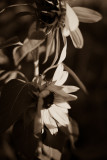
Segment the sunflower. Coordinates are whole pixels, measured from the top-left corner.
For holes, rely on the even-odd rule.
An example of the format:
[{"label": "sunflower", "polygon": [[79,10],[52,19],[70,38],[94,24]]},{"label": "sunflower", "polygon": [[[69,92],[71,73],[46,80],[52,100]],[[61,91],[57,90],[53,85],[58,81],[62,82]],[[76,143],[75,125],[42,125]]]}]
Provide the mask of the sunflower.
[{"label": "sunflower", "polygon": [[29,29],[27,39],[29,40],[26,42],[24,41],[23,45],[20,45],[16,50],[13,56],[13,57],[17,57],[17,55],[21,55],[21,58],[16,62],[17,66],[23,58],[29,53],[36,49],[36,48],[40,48],[41,44],[44,44],[44,40],[45,42],[46,52],[44,62],[45,64],[48,60],[48,57],[53,53],[55,54],[53,60],[52,65],[54,65],[58,59],[60,54],[60,39],[62,38],[64,43],[64,47],[68,48],[67,47],[66,42],[67,44],[67,38],[69,35],[71,39],[74,46],[74,47],[78,48],[82,48],[84,43],[83,37],[81,32],[79,28],[79,24],[80,22],[87,23],[91,23],[98,22],[103,17],[99,13],[91,9],[86,8],[82,7],[72,7],[71,3],[69,1],[65,0],[35,0],[33,4],[30,4],[31,9],[32,8],[31,15],[32,16],[34,17],[34,21]]},{"label": "sunflower", "polygon": [[42,85],[38,84],[40,91],[39,96],[41,97],[43,101],[41,111],[41,117],[42,129],[42,133],[44,130],[44,126],[46,126],[49,130],[52,135],[57,133],[58,131],[58,127],[65,126],[63,127],[67,127],[69,124],[68,108],[69,110],[71,107],[68,102],[71,101],[76,100],[77,98],[77,96],[70,94],[78,90],[79,88],[75,86],[71,86],[63,85],[66,81],[68,77],[68,72],[63,70],[65,69],[64,68],[63,64],[59,64],[59,65],[57,68],[51,81],[49,82],[42,81]]}]

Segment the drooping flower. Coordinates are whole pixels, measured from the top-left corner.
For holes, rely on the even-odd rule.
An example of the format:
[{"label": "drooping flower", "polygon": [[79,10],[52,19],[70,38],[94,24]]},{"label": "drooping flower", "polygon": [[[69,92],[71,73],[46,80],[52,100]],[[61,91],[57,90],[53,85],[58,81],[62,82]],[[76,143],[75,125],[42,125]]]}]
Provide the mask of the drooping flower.
[{"label": "drooping flower", "polygon": [[63,40],[64,44],[65,50],[66,53],[67,43],[67,37],[70,36],[72,41],[72,42],[76,48],[82,48],[84,43],[83,37],[79,28],[79,24],[80,22],[91,23],[98,22],[103,17],[99,13],[93,10],[87,8],[81,7],[72,7],[68,0],[64,0],[39,0],[35,0],[33,4],[32,5],[30,4],[34,10],[32,8],[32,11],[31,16],[35,17],[34,22],[31,26],[28,33],[28,41],[23,43],[24,44],[19,46],[15,52],[15,56],[17,55],[21,55],[21,58],[17,60],[16,64],[19,64],[22,59],[29,53],[33,51],[34,49],[39,48],[41,44],[45,41],[46,47],[46,55],[43,63],[47,62],[49,56],[53,53],[55,53],[54,59],[53,60],[52,65],[54,65],[58,59],[60,54],[60,37],[61,39],[60,32],[62,35]]},{"label": "drooping flower", "polygon": [[68,109],[72,108],[71,107],[68,102],[71,101],[78,99],[76,98],[78,97],[72,94],[72,93],[78,90],[79,88],[75,86],[70,86],[63,85],[67,79],[68,77],[68,72],[66,71],[64,71],[64,67],[61,63],[56,70],[52,79],[53,80],[49,82],[41,81],[42,82],[41,84],[43,85],[38,84],[40,90],[40,94],[39,95],[43,100],[43,104],[41,110],[41,114],[42,132],[45,125],[49,130],[51,134],[54,134],[58,132],[58,126],[61,127],[61,126],[66,127],[70,124],[69,123]]}]

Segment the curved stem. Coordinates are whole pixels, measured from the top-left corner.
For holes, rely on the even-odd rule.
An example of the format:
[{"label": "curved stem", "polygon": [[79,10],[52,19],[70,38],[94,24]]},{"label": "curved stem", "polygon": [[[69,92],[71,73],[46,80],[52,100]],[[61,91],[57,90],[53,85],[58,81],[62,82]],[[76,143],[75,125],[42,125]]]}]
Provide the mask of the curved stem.
[{"label": "curved stem", "polygon": [[85,86],[79,78],[74,72],[73,70],[72,70],[67,66],[63,63],[65,70],[67,70],[69,73],[75,80],[83,91],[87,94],[88,94],[88,92]]}]

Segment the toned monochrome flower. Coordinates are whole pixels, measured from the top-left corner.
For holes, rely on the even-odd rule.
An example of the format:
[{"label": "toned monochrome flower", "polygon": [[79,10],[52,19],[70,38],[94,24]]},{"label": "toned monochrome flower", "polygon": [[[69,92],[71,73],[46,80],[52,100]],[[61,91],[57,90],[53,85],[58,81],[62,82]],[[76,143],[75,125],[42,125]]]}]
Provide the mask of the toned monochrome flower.
[{"label": "toned monochrome flower", "polygon": [[55,64],[59,57],[60,53],[60,39],[62,38],[64,43],[64,47],[66,46],[65,50],[66,52],[67,44],[67,37],[70,36],[73,44],[76,48],[82,48],[84,43],[83,37],[81,32],[79,28],[79,24],[80,22],[87,23],[91,23],[98,22],[103,17],[99,13],[91,9],[86,8],[82,7],[72,7],[71,3],[68,1],[60,0],[35,0],[33,4],[30,4],[32,11],[27,12],[31,14],[29,15],[34,17],[34,20],[29,29],[27,37],[27,41],[25,40],[22,45],[21,45],[16,49],[14,54],[13,57],[14,57],[18,55],[22,56],[16,61],[17,66],[23,58],[29,53],[30,53],[36,49],[36,48],[40,48],[42,43],[43,45],[45,41],[45,58],[43,63],[47,62],[49,56],[53,53],[54,53],[54,58],[52,64],[53,65]]},{"label": "toned monochrome flower", "polygon": [[71,94],[79,89],[78,87],[69,85],[70,86],[63,85],[66,81],[68,77],[68,72],[66,71],[64,71],[64,67],[63,64],[60,64],[57,68],[55,72],[51,82],[48,82],[42,81],[42,85],[38,85],[40,90],[41,90],[39,96],[42,97],[43,101],[42,107],[41,110],[41,115],[42,131],[44,131],[44,125],[48,128],[52,135],[58,132],[58,127],[65,126],[63,127],[67,127],[69,124],[68,108],[69,110],[71,107],[68,102],[71,101],[76,100],[77,98],[77,96]]}]

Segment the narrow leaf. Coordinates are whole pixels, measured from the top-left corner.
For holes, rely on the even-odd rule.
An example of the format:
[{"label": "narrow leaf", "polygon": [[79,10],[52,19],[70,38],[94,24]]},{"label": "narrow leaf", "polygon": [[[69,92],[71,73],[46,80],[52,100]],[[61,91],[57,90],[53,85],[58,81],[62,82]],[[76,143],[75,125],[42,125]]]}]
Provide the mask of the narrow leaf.
[{"label": "narrow leaf", "polygon": [[52,50],[52,47],[54,35],[54,30],[52,33],[52,31],[48,34],[47,38],[46,51],[46,55],[43,63],[46,63],[50,54]]},{"label": "narrow leaf", "polygon": [[[15,5],[11,5],[1,10],[0,13],[1,14],[5,12],[10,9],[13,9],[17,7],[17,8],[21,8],[22,6],[23,10],[25,6],[25,8],[30,7],[33,9],[34,9],[33,6],[32,6],[29,4],[13,4]],[[17,9],[17,11],[18,11],[18,10]]]},{"label": "narrow leaf", "polygon": [[60,40],[59,33],[59,29],[57,29],[56,32],[56,49],[55,53],[56,51],[54,59],[51,65],[52,66],[55,64],[58,58],[60,49]]},{"label": "narrow leaf", "polygon": [[15,37],[10,38],[7,40],[1,41],[0,44],[0,49],[8,47],[14,45],[21,44],[21,42],[19,42],[19,38],[17,36],[13,36]]},{"label": "narrow leaf", "polygon": [[32,40],[28,39],[27,42],[24,43],[23,46],[18,47],[13,53],[13,57],[15,62],[15,65],[18,65],[23,59],[24,58],[26,57],[28,53],[29,53],[41,45],[44,41],[45,40]]}]

